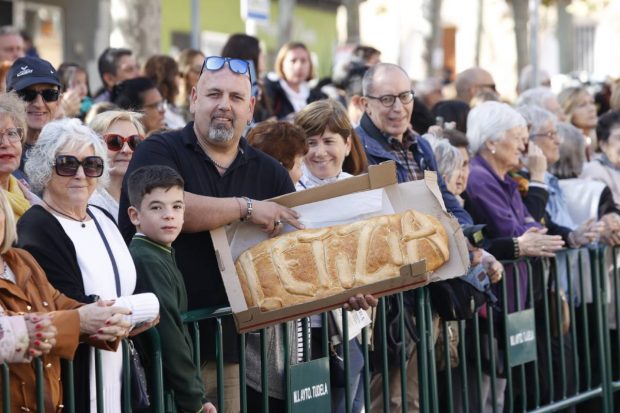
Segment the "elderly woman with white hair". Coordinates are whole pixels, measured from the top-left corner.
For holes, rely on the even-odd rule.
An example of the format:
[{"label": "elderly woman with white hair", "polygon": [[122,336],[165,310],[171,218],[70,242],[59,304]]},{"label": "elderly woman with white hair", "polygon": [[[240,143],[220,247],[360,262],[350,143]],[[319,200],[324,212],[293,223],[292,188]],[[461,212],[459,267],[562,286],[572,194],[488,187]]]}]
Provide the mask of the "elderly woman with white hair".
[{"label": "elderly woman with white hair", "polygon": [[[509,175],[510,171],[519,167],[528,137],[527,124],[523,117],[508,105],[496,102],[485,102],[471,110],[468,116],[468,135],[471,150],[475,155],[471,162],[470,176],[468,181],[466,207],[477,224],[486,224],[488,238],[495,239],[495,244],[505,244],[493,252],[496,257],[504,259],[513,259],[523,256],[552,256],[565,245],[560,236],[546,235],[546,230],[532,218],[523,202],[516,183]],[[509,292],[507,305],[510,312],[524,307],[528,286],[526,266],[522,263],[516,276],[512,275],[511,267],[507,268],[506,286]],[[481,405],[493,402],[489,393],[490,378],[484,375]],[[496,379],[497,403],[502,404],[503,393],[506,383],[505,379]],[[520,290],[521,302],[517,303],[514,297],[516,289]]]},{"label": "elderly woman with white hair", "polygon": [[446,183],[448,191],[452,193],[462,205],[464,201],[460,196],[465,190],[467,183],[468,172],[466,170],[465,160],[461,151],[457,148],[451,145],[449,141],[445,140],[440,140],[432,147],[437,161],[437,171],[443,178]]},{"label": "elderly woman with white hair", "polygon": [[559,104],[557,96],[547,87],[541,86],[526,90],[520,95],[516,102],[516,107],[525,106],[536,106],[552,112],[556,116],[558,121],[566,121],[566,115]]},{"label": "elderly woman with white hair", "polygon": [[[563,190],[560,186],[558,178],[546,170],[544,176],[544,182],[547,187],[548,199],[544,207],[548,216],[547,223],[551,233],[561,235],[569,247],[576,248],[588,244],[598,237],[601,227],[596,222],[596,218],[591,218],[581,221],[576,221],[571,217]],[[541,149],[548,166],[555,164],[560,158],[560,146],[562,139],[557,130],[557,120],[554,114],[544,109],[533,106],[522,106],[516,109],[525,119],[528,125],[529,131],[530,145],[535,145]]]},{"label": "elderly woman with white hair", "polygon": [[513,259],[522,256],[554,256],[555,252],[563,247],[562,237],[545,235],[545,231],[529,214],[518,191],[516,182],[509,177],[508,173],[519,167],[528,137],[527,125],[523,117],[508,105],[497,102],[486,102],[471,110],[468,117],[468,134],[471,150],[475,155],[471,162],[470,175],[467,188],[467,207],[475,222],[486,224],[490,238],[513,237],[511,248],[501,255],[501,259]]},{"label": "elderly woman with white hair", "polygon": [[[31,207],[21,218],[18,226],[19,246],[32,254],[44,270],[50,283],[64,294],[82,303],[92,303],[101,299],[112,300],[133,294],[136,282],[136,272],[130,253],[112,217],[102,209],[88,206],[88,201],[97,186],[105,186],[109,179],[107,155],[103,142],[93,131],[75,119],[64,119],[48,123],[43,129],[37,142],[31,151],[25,169],[35,190],[42,191],[43,204]],[[94,367],[94,351],[82,345],[78,348],[74,363],[76,411],[96,411],[96,399]],[[106,412],[120,412],[122,356],[121,352],[102,352],[102,363],[106,368],[103,373],[104,404]],[[137,317],[136,310],[151,314],[154,319],[159,309],[146,307],[133,308],[133,317]]]}]

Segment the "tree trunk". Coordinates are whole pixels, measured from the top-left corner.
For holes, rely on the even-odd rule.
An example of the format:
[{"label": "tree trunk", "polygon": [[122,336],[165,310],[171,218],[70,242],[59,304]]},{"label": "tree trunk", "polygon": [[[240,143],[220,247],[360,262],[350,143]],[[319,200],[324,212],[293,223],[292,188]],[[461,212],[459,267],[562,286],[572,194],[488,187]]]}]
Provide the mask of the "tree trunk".
[{"label": "tree trunk", "polygon": [[292,40],[293,34],[292,30],[293,28],[293,14],[296,3],[296,0],[279,0],[278,36],[279,47]]},{"label": "tree trunk", "polygon": [[111,45],[114,47],[125,47],[131,50],[138,61],[142,63],[150,56],[160,52],[161,14],[161,4],[160,0],[111,0]]},{"label": "tree trunk", "polygon": [[441,69],[442,63],[434,60],[435,53],[441,49],[442,45],[442,41],[441,12],[442,0],[426,0],[425,9],[425,14],[427,19],[431,25],[431,33],[426,39],[426,49],[425,53],[426,69],[426,77],[432,76]]},{"label": "tree trunk", "polygon": [[478,5],[477,26],[476,33],[475,52],[474,65],[478,67],[480,64],[481,46],[482,36],[484,29],[484,0],[478,0]]},{"label": "tree trunk", "polygon": [[529,17],[528,0],[512,0],[511,2],[515,27],[515,36],[517,55],[517,65],[518,73],[520,73],[523,68],[529,64],[528,32],[527,30]]},{"label": "tree trunk", "polygon": [[347,13],[347,38],[346,43],[351,44],[359,44],[360,40],[360,19],[359,14],[360,0],[344,0],[342,4],[346,7]]},{"label": "tree trunk", "polygon": [[569,73],[574,70],[573,63],[573,26],[572,15],[567,12],[566,8],[570,4],[570,0],[558,0],[556,5],[558,14],[557,35],[559,46],[559,69],[561,73]]}]

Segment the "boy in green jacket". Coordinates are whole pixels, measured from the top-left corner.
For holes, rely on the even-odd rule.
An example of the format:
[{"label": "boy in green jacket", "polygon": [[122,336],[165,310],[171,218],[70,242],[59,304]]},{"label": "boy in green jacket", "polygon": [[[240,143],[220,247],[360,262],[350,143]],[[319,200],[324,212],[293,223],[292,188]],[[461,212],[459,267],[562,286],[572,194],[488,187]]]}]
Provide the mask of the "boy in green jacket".
[{"label": "boy in green jacket", "polygon": [[204,385],[199,372],[192,359],[193,345],[187,328],[181,320],[181,313],[187,311],[187,295],[182,275],[176,265],[172,243],[180,233],[184,222],[184,180],[174,169],[164,166],[147,166],[138,169],[131,174],[127,181],[130,204],[128,214],[137,231],[129,247],[137,272],[136,292],[152,292],[158,297],[160,304],[160,321],[157,328],[161,341],[164,383],[166,394],[173,393],[178,412],[196,412],[215,413],[217,408],[204,397]]}]

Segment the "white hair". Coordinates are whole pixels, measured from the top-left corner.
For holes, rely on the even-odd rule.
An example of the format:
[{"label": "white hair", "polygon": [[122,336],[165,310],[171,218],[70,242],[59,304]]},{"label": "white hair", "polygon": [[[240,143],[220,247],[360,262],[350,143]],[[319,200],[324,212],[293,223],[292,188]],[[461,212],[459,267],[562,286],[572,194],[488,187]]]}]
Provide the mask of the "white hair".
[{"label": "white hair", "polygon": [[550,122],[554,129],[557,124],[557,118],[554,114],[549,111],[539,107],[535,106],[521,106],[516,108],[517,112],[526,120],[528,128],[529,134],[535,134],[539,132],[545,123]]},{"label": "white hair", "polygon": [[[535,73],[533,66],[527,64],[522,70],[520,74],[518,84],[518,88],[519,92],[523,92],[529,89],[537,87],[545,83],[550,82],[550,77],[548,72],[539,68]],[[538,76],[538,83],[535,82],[535,76],[536,72]]]},{"label": "white hair", "polygon": [[436,143],[433,149],[437,164],[437,169],[439,174],[448,178],[449,179],[455,171],[461,168],[463,164],[463,157],[459,149],[453,146],[447,140],[443,139]]},{"label": "white hair", "polygon": [[103,174],[97,181],[98,187],[105,188],[109,180],[109,174],[107,156],[107,152],[102,140],[93,130],[83,124],[77,119],[65,118],[48,123],[43,128],[36,143],[30,151],[25,166],[25,172],[29,179],[31,185],[35,191],[43,191],[51,178],[56,156],[63,150],[68,148],[79,150],[85,147],[93,147],[95,155],[101,157],[104,162],[104,169]]},{"label": "white hair", "polygon": [[477,154],[487,140],[497,141],[503,138],[505,131],[516,127],[526,127],[526,121],[522,116],[507,104],[494,101],[487,101],[476,106],[469,112],[467,120],[467,133],[472,153]]},{"label": "white hair", "polygon": [[560,159],[554,164],[549,166],[549,171],[560,179],[565,178],[574,178],[580,176],[583,170],[583,166],[586,161],[585,150],[585,142],[582,131],[569,123],[561,122],[557,124],[557,130],[562,139],[560,146]]},{"label": "white hair", "polygon": [[533,105],[543,108],[545,108],[545,102],[550,98],[555,98],[555,95],[549,88],[541,86],[524,91],[519,97],[516,102],[516,106]]}]

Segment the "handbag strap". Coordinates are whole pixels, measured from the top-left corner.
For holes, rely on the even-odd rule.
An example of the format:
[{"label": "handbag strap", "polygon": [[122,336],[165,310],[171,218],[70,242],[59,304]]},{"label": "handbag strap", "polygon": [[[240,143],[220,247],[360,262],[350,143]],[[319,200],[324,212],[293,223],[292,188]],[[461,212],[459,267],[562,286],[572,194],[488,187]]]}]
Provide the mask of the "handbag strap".
[{"label": "handbag strap", "polygon": [[99,233],[105,246],[113,268],[115,279],[115,283],[117,295],[119,298],[121,295],[120,278],[118,269],[117,264],[108,241],[99,223],[94,215],[91,210],[87,207],[87,212],[94,222]]}]

